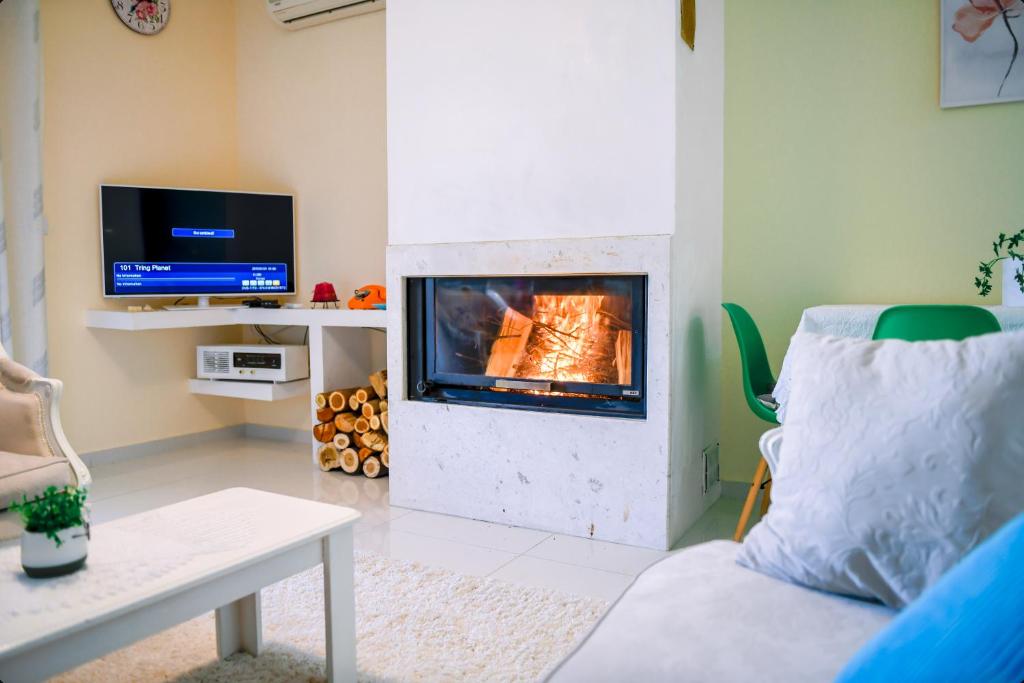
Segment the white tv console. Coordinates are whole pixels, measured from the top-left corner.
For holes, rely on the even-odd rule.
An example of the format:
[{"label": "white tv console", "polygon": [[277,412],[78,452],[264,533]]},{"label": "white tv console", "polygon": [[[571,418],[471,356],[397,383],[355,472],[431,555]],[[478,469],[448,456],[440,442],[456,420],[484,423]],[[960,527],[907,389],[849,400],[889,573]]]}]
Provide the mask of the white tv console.
[{"label": "white tv console", "polygon": [[187,380],[187,390],[193,393],[257,400],[280,400],[302,395],[308,396],[311,419],[316,419],[312,398],[318,393],[338,387],[366,385],[369,373],[379,368],[374,367],[368,330],[384,330],[387,326],[387,312],[378,310],[223,308],[200,308],[192,310],[162,310],[135,312],[114,309],[86,310],[86,327],[96,329],[134,331],[240,325],[308,326],[310,379],[279,384],[223,380]]}]

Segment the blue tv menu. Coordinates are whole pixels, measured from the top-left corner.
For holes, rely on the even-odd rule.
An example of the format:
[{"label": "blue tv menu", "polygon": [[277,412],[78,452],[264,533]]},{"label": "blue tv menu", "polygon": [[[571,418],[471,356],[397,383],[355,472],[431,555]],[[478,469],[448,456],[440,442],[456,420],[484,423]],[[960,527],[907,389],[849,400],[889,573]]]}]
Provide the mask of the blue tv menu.
[{"label": "blue tv menu", "polygon": [[114,267],[114,289],[116,294],[145,294],[222,293],[271,293],[288,291],[287,265],[282,263],[165,263],[115,262]]},{"label": "blue tv menu", "polygon": [[208,238],[231,239],[235,238],[235,231],[232,229],[208,228],[186,228],[176,227],[171,229],[172,237],[201,238]]}]

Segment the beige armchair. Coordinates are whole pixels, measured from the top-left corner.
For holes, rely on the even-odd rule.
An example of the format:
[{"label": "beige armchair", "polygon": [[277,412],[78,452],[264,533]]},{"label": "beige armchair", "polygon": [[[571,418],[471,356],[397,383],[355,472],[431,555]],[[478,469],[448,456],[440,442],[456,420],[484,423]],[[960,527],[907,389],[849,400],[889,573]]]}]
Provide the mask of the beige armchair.
[{"label": "beige armchair", "polygon": [[9,509],[12,502],[26,494],[30,498],[41,493],[49,486],[72,485],[87,488],[91,482],[89,471],[70,446],[60,425],[59,402],[62,392],[62,382],[44,378],[9,358],[0,346],[0,540],[17,537],[22,529],[18,515]]}]

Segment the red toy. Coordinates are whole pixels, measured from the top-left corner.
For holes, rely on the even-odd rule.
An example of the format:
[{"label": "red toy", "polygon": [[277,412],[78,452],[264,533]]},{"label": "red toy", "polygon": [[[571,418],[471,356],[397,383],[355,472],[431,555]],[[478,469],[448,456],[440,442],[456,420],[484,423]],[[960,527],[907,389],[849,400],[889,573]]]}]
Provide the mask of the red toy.
[{"label": "red toy", "polygon": [[317,303],[323,304],[323,308],[327,308],[329,304],[333,304],[334,308],[337,308],[338,298],[333,284],[326,282],[322,282],[315,285],[311,302],[313,303],[315,309]]}]

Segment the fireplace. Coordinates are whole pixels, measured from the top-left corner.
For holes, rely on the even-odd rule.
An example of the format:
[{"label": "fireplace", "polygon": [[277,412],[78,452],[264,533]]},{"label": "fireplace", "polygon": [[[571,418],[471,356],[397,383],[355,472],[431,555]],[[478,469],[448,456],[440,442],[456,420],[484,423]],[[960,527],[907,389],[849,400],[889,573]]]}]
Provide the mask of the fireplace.
[{"label": "fireplace", "polygon": [[407,345],[407,394],[410,400],[638,418],[646,417],[645,369],[646,317],[646,275],[590,275],[558,276],[456,277],[419,277],[406,279]]},{"label": "fireplace", "polygon": [[[700,261],[687,258],[687,247],[662,234],[651,236],[394,245],[388,246],[388,361],[390,432],[390,500],[393,505],[560,533],[662,549],[670,547],[718,493],[717,483],[706,478],[703,449],[716,441],[704,413],[719,405],[711,370],[705,370],[705,347],[718,321],[718,291],[689,275]],[[565,333],[574,346],[559,361],[537,332]],[[580,370],[577,356],[590,359]],[[580,337],[577,327],[592,332]],[[536,346],[539,353],[523,359]]]}]

